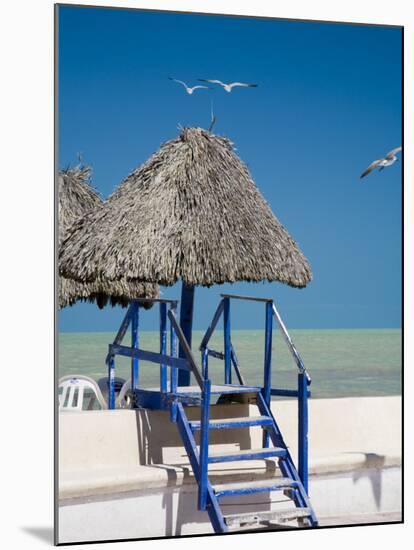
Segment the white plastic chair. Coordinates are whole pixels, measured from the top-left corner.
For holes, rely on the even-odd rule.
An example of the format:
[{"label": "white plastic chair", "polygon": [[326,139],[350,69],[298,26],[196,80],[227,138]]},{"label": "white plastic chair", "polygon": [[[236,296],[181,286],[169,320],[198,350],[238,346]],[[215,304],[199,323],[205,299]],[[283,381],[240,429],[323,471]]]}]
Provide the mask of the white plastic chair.
[{"label": "white plastic chair", "polygon": [[107,409],[108,407],[106,402],[98,385],[93,379],[83,375],[70,375],[61,378],[59,381],[59,410],[68,411],[79,411],[84,410],[84,398],[87,393],[92,394],[89,403],[88,409],[91,410],[96,400],[97,400],[102,409]]}]

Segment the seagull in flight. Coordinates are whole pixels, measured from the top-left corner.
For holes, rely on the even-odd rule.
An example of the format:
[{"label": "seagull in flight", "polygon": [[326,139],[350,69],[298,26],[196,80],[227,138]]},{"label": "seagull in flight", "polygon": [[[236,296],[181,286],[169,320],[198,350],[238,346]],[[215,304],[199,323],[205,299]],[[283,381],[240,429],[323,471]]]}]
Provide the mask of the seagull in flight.
[{"label": "seagull in flight", "polygon": [[198,85],[192,87],[186,86],[188,85],[184,82],[180,80],[174,79],[176,78],[169,77],[169,79],[182,85],[185,89],[187,93],[191,95],[196,89],[200,89],[205,88],[203,89],[208,89],[208,86]]},{"label": "seagull in flight", "polygon": [[226,84],[219,80],[203,79],[198,79],[199,81],[209,83],[217,84],[221,85],[224,89],[226,92],[230,93],[234,87],[257,87],[257,84],[253,84],[240,82],[235,82]]},{"label": "seagull in flight", "polygon": [[402,150],[401,145],[388,153],[384,158],[373,161],[368,167],[361,175],[360,178],[362,178],[366,176],[373,170],[377,167],[379,167],[379,171],[382,171],[386,167],[391,165],[395,163],[398,159],[396,155]]}]

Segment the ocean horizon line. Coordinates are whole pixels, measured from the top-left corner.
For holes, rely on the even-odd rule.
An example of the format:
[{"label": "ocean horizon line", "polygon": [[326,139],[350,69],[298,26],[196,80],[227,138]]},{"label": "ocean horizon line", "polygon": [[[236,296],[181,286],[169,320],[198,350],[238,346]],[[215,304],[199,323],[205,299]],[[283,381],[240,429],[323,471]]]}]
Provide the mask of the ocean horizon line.
[{"label": "ocean horizon line", "polygon": [[[388,330],[402,331],[402,327],[359,327],[317,328],[312,328],[308,327],[304,328],[298,328],[290,327],[288,331],[327,331],[325,332],[333,331],[390,331]],[[97,334],[105,334],[115,332],[119,329],[115,328],[112,330],[82,330],[78,331],[64,330],[57,330],[58,334],[86,334],[90,333]],[[232,328],[232,331],[237,332],[241,332],[264,331],[263,327],[258,327],[256,328],[240,328],[242,329]],[[158,329],[146,329],[142,328],[139,332],[145,332],[152,333],[150,332],[159,333]],[[192,332],[205,332],[206,328],[194,328]],[[223,329],[216,329],[216,331],[222,332]],[[274,330],[279,330],[276,326]]]}]

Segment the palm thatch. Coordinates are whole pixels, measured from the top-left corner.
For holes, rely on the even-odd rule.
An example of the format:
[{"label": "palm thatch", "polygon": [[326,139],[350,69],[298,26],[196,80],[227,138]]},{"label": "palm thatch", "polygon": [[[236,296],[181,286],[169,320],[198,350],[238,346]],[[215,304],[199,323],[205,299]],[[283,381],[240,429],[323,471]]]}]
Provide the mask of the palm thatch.
[{"label": "palm thatch", "polygon": [[[84,301],[95,302],[102,309],[106,304],[127,306],[130,300],[141,297],[152,298],[159,297],[158,285],[147,284],[122,280],[114,282],[97,279],[88,283],[84,283],[59,276],[59,308],[72,305],[79,300]],[[102,199],[89,183],[91,171],[89,167],[78,167],[61,171],[58,176],[59,244],[60,248],[71,225],[89,211],[99,210],[103,203]]]},{"label": "palm thatch", "polygon": [[90,185],[91,167],[78,167],[70,169],[61,170],[58,175],[58,201],[59,223],[59,247],[60,247],[69,227],[77,220],[88,212],[98,208],[104,203],[98,192]]},{"label": "palm thatch", "polygon": [[230,141],[200,128],[185,128],[177,138],[167,142],[140,167],[130,174],[100,209],[90,213],[72,226],[61,250],[60,263],[63,274],[85,282],[101,277],[110,280],[122,279],[151,281],[170,286],[180,279],[187,285],[209,285],[240,281],[280,281],[294,287],[304,287],[312,278],[310,266],[294,241],[276,218],[255,184],[247,168],[237,156]]}]

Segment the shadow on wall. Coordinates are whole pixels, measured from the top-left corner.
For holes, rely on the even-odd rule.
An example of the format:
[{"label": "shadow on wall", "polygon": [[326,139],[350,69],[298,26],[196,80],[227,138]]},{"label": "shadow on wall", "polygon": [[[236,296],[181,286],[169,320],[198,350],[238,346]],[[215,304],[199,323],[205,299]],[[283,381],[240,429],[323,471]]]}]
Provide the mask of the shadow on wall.
[{"label": "shadow on wall", "polygon": [[385,462],[385,456],[372,453],[347,453],[350,454],[365,454],[365,462],[361,467],[354,471],[352,479],[354,483],[355,483],[364,478],[368,478],[371,484],[373,494],[377,510],[380,510],[382,491],[382,472]]},{"label": "shadow on wall", "polygon": [[[138,440],[138,449],[140,464],[163,470],[167,472],[169,488],[178,487],[180,492],[166,491],[163,497],[163,506],[166,511],[166,536],[181,536],[185,518],[189,516],[188,503],[188,490],[185,495],[181,484],[193,476],[178,429],[177,425],[171,422],[168,411],[150,411],[144,409],[136,411],[136,417]],[[249,430],[239,428],[234,430],[214,430],[210,432],[210,443],[214,445],[224,445],[242,450],[251,448],[251,435]],[[249,416],[249,404],[231,404],[231,410],[227,411],[227,407],[222,405],[219,407],[211,406],[211,418],[218,418],[241,417]],[[186,413],[190,421],[200,419],[200,409],[196,407],[186,408]],[[277,466],[273,460],[264,461],[266,475],[274,474]],[[214,484],[223,476],[223,471],[216,469],[209,474],[210,481]],[[260,503],[263,509],[270,509],[270,495],[260,495]],[[190,514],[192,517],[197,507],[197,491],[194,495],[195,502]],[[200,522],[209,522],[204,512],[200,512]],[[177,465],[184,479],[178,483]],[[249,507],[254,502],[245,502],[246,511],[250,511]],[[199,445],[199,433],[195,433],[196,444]],[[246,481],[250,479],[250,472],[246,469]],[[236,505],[230,501],[227,505],[231,509]]]},{"label": "shadow on wall", "polygon": [[[188,466],[188,458],[183,447],[183,443],[179,434],[177,425],[171,422],[168,411],[150,411],[146,409],[137,409],[136,416],[139,461],[140,465],[179,465],[190,474],[190,470]],[[229,445],[242,450],[251,448],[251,439],[249,430],[239,428],[232,430],[215,430],[210,433],[210,444],[215,445]],[[233,405],[228,413],[227,408],[223,404],[219,407],[211,406],[211,418],[223,418],[249,416],[249,404]],[[192,407],[185,410],[189,420],[200,420],[200,408]],[[196,443],[199,444],[199,433],[195,434]],[[175,485],[174,475],[171,480],[171,485]]]}]

